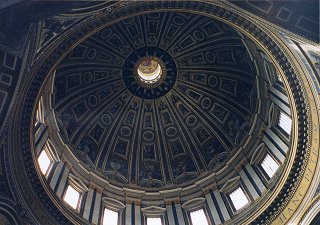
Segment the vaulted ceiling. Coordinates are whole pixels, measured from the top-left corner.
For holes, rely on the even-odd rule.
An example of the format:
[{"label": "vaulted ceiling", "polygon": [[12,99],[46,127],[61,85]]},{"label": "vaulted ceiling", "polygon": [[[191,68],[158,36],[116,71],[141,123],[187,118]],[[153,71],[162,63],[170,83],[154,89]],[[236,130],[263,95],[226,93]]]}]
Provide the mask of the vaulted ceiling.
[{"label": "vaulted ceiling", "polygon": [[[310,149],[317,149],[317,102],[308,72],[304,67],[311,63],[292,57],[300,50],[291,48],[292,41],[318,41],[317,2],[301,1],[296,4],[285,1],[159,1],[115,1],[95,2],[69,1],[61,2],[16,0],[0,3],[0,94],[1,148],[0,191],[0,218],[17,224],[51,224],[88,223],[100,218],[92,216],[105,206],[102,198],[114,198],[126,207],[126,224],[135,223],[149,206],[167,208],[165,223],[189,222],[188,205],[196,196],[205,206],[211,223],[249,221],[259,224],[268,223],[291,219],[291,205],[307,208],[305,201],[310,200],[319,179],[316,174],[319,169],[311,167],[318,158]],[[166,75],[159,84],[151,88],[138,81],[135,72],[137,63],[142,57],[158,57]],[[92,215],[85,219],[82,209],[78,212],[68,208],[62,198],[63,188],[62,175],[65,181],[75,179],[85,191],[81,204]],[[41,142],[45,142],[56,152],[50,177],[39,172],[36,154],[44,149]],[[243,187],[251,203],[241,211],[234,210],[229,194],[236,186]],[[282,162],[273,178],[267,176],[260,162],[266,151]],[[279,128],[279,108],[282,104],[293,123],[291,136]],[[45,115],[41,125],[34,126],[34,115],[40,99],[45,99]],[[183,213],[177,215],[178,206]],[[57,163],[62,168],[59,175]],[[54,184],[52,173],[57,178]],[[303,213],[295,208],[295,213]]]},{"label": "vaulted ceiling", "polygon": [[[248,131],[252,115],[256,108],[254,94],[256,70],[239,33],[229,26],[207,17],[188,13],[152,13],[130,18],[117,23],[91,36],[79,45],[61,62],[56,71],[54,85],[54,108],[62,136],[77,157],[92,168],[101,169],[107,179],[126,184],[135,183],[145,187],[162,187],[169,184],[181,184],[199,178],[203,172],[217,169],[236,151]],[[167,76],[160,86],[153,88],[147,88],[138,84],[133,77],[134,64],[141,58],[148,55],[158,56],[163,61],[167,70]]]}]

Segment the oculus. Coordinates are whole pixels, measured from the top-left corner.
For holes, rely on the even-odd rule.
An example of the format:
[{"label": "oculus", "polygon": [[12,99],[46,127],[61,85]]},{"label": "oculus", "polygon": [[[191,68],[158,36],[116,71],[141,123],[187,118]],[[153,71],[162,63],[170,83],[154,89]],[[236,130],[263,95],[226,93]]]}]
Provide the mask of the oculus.
[{"label": "oculus", "polygon": [[166,75],[166,70],[164,64],[161,59],[158,58],[154,56],[146,56],[142,58],[135,64],[135,70],[134,68],[135,76],[135,77],[138,83],[142,86],[146,88],[152,88],[160,85],[163,81]]},{"label": "oculus", "polygon": [[165,95],[172,90],[177,79],[177,67],[175,62],[171,55],[166,51],[158,47],[149,46],[147,47],[139,48],[134,51],[129,55],[124,63],[122,71],[123,76],[123,80],[126,86],[130,91],[134,95],[142,99],[157,99]]}]

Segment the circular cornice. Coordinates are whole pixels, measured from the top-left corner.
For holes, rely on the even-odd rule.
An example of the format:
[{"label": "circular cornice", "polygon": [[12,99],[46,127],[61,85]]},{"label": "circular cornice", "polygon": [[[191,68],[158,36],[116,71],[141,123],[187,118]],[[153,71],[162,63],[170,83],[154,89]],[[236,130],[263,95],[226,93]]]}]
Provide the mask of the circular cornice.
[{"label": "circular cornice", "polygon": [[[26,82],[20,97],[18,98],[23,109],[20,113],[18,111],[19,119],[13,123],[14,130],[22,132],[17,132],[11,133],[11,140],[20,140],[10,145],[22,150],[24,164],[27,168],[28,172],[28,183],[31,183],[33,190],[37,190],[38,196],[46,196],[46,192],[38,186],[42,186],[33,165],[33,159],[29,151],[34,143],[30,143],[30,120],[39,91],[47,75],[51,73],[57,64],[69,50],[74,45],[88,36],[94,30],[99,29],[121,18],[125,15],[141,14],[147,11],[160,10],[171,10],[175,11],[184,10],[207,15],[223,21],[237,28],[250,37],[262,47],[282,72],[286,87],[287,87],[290,99],[292,103],[293,119],[296,122],[293,127],[295,140],[291,150],[292,154],[296,158],[291,158],[292,167],[285,180],[282,181],[283,185],[279,186],[278,191],[274,193],[270,199],[271,205],[264,205],[259,212],[260,215],[255,214],[248,220],[244,224],[251,222],[255,219],[254,224],[270,223],[272,220],[279,221],[281,215],[288,205],[292,203],[291,199],[297,195],[296,189],[301,187],[300,181],[305,178],[306,171],[305,168],[310,165],[310,147],[313,151],[318,145],[318,140],[314,138],[318,131],[314,130],[315,134],[310,131],[309,127],[311,122],[318,121],[318,114],[309,112],[317,109],[317,103],[311,103],[314,97],[308,87],[307,81],[300,77],[301,71],[294,66],[296,62],[291,61],[287,58],[289,55],[284,43],[279,42],[279,38],[263,29],[259,28],[256,24],[236,12],[225,8],[226,4],[220,3],[188,2],[168,2],[128,3],[113,9],[112,14],[103,13],[76,26],[60,38],[56,43],[56,48],[50,49],[43,53],[42,58],[37,62],[31,70],[29,76],[33,78],[32,83]],[[47,198],[41,200],[51,211],[51,216],[61,215]],[[298,192],[301,197],[306,195],[306,190]],[[291,217],[289,215],[285,217],[285,223]],[[309,177],[313,177],[317,167]],[[22,163],[18,160],[16,166]],[[69,212],[68,217],[73,217]],[[21,178],[18,186],[21,186]],[[85,29],[81,29],[84,24]],[[15,171],[20,171],[16,167]],[[27,191],[30,187],[26,187]]]}]

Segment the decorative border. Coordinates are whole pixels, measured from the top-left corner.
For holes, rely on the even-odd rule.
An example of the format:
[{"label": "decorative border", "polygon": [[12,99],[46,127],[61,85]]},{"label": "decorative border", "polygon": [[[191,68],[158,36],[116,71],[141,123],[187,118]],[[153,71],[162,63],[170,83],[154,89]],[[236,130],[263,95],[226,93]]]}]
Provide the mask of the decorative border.
[{"label": "decorative border", "polygon": [[320,195],[318,194],[309,205],[307,210],[305,211],[298,224],[300,225],[309,224],[315,219],[318,217],[318,214],[320,210]]}]

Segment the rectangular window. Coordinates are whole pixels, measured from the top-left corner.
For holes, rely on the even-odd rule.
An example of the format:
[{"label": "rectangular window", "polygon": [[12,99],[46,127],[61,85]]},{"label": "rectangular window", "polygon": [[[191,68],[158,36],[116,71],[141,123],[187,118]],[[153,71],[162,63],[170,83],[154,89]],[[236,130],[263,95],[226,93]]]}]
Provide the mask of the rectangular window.
[{"label": "rectangular window", "polygon": [[64,201],[74,209],[78,209],[79,202],[80,198],[80,192],[76,190],[70,185],[68,185],[64,198]]},{"label": "rectangular window", "polygon": [[38,107],[36,111],[36,121],[35,126],[40,123],[44,123],[43,113],[44,115],[43,108],[43,100],[42,95],[38,103]]},{"label": "rectangular window", "polygon": [[118,212],[113,211],[106,208],[104,209],[103,224],[104,225],[118,225]]},{"label": "rectangular window", "polygon": [[249,201],[241,187],[238,188],[230,194],[230,197],[233,204],[236,210],[238,210],[243,207],[248,203],[249,203]]},{"label": "rectangular window", "polygon": [[279,165],[268,153],[262,162],[261,165],[262,167],[269,177],[270,179],[273,176],[279,167]]},{"label": "rectangular window", "polygon": [[204,212],[203,209],[201,209],[196,211],[190,212],[191,222],[192,220],[192,225],[208,225],[208,222]]},{"label": "rectangular window", "polygon": [[290,134],[291,133],[292,121],[290,117],[286,114],[282,112],[280,112],[279,122],[279,126],[288,134]]},{"label": "rectangular window", "polygon": [[38,164],[40,168],[40,170],[43,175],[47,175],[51,164],[52,162],[49,157],[46,151],[44,150],[43,149],[39,156],[37,162],[38,160]]},{"label": "rectangular window", "polygon": [[162,223],[161,218],[158,217],[156,218],[147,217],[147,225],[162,225]]}]

